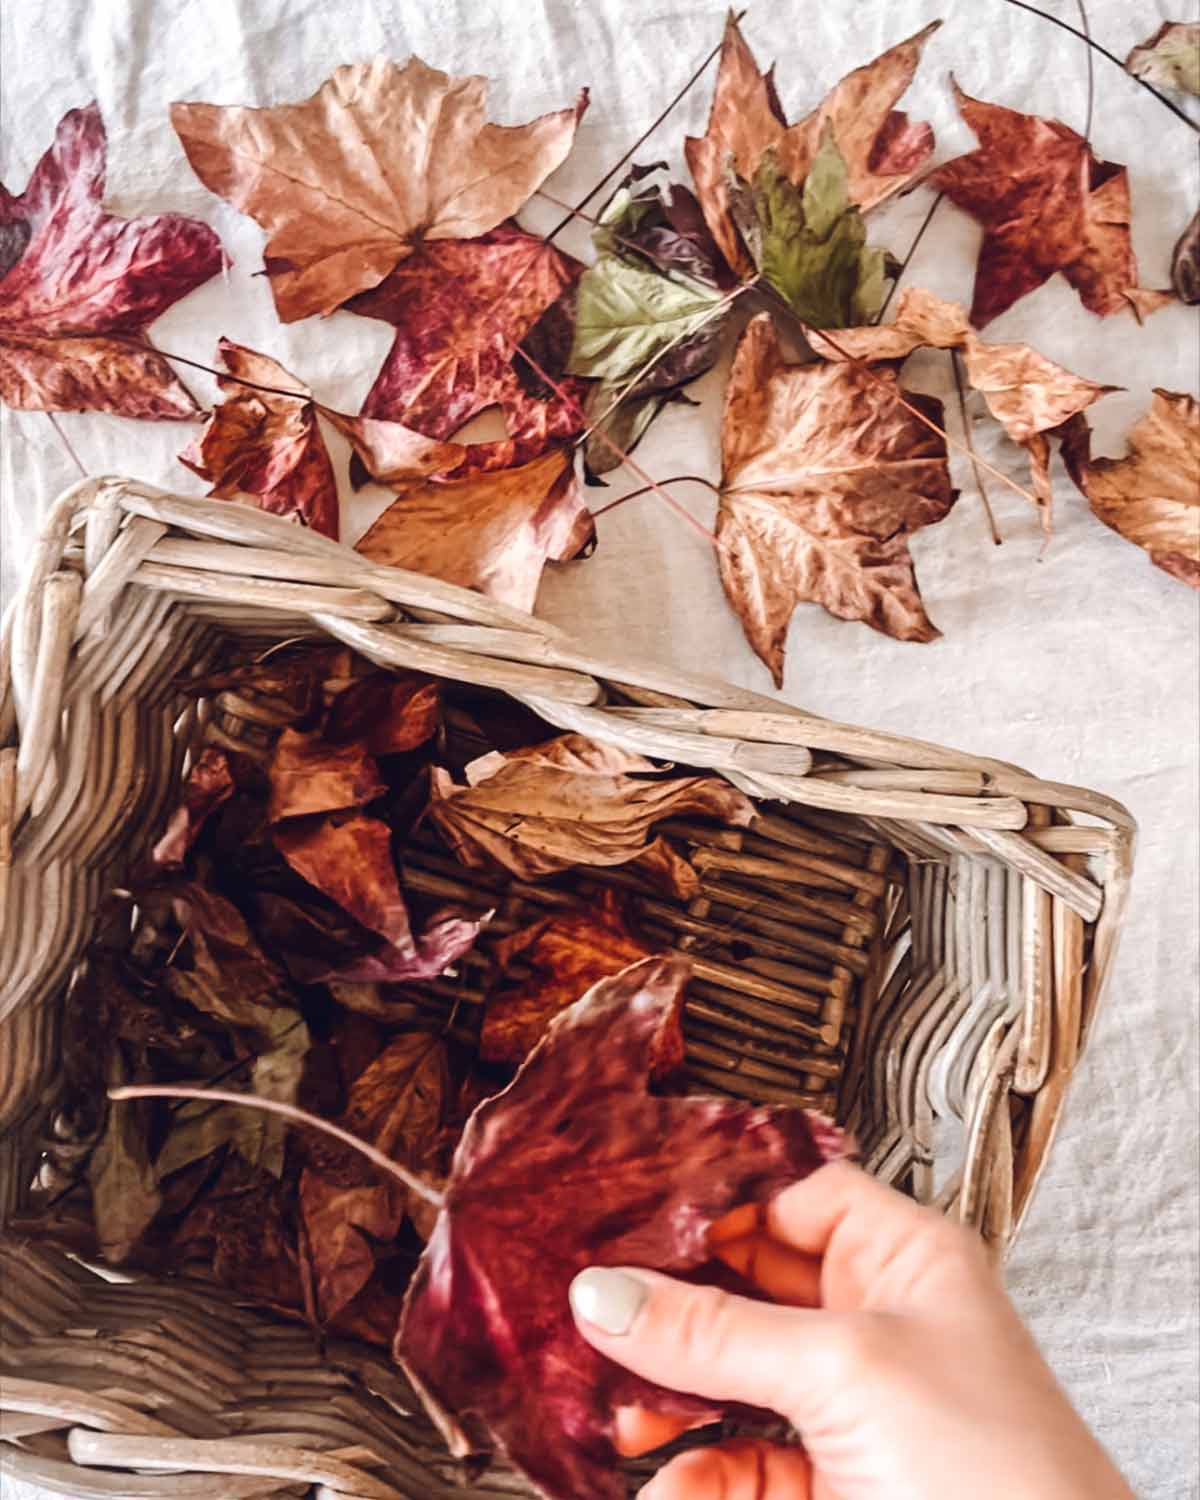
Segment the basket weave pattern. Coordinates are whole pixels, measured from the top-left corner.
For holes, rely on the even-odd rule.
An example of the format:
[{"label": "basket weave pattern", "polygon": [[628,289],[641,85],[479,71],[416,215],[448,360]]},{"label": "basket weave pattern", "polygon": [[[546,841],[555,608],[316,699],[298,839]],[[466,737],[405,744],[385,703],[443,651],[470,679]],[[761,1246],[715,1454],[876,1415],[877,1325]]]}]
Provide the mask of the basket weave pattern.
[{"label": "basket weave pattern", "polygon": [[[409,851],[405,883],[497,913],[511,928],[607,884],[624,884],[648,933],[694,959],[687,1022],[689,1069],[696,1084],[749,1098],[800,1101],[835,1113],[855,1131],[868,1169],[975,1225],[1002,1254],[1019,1227],[1053,1138],[1064,1096],[1110,968],[1128,887],[1135,828],[1112,799],[921,741],[831,722],[722,682],[647,663],[609,661],[531,616],[433,579],[378,566],[312,532],[239,505],[178,497],[126,479],[77,484],[56,502],[0,641],[0,1223],[18,1218],[53,1138],[62,1006],[101,901],[160,832],[190,758],[204,742],[253,748],[280,727],[248,702],[187,700],[177,681],[285,640],[334,638],[382,666],[422,671],[470,689],[505,692],[552,725],[685,767],[718,770],[760,805],[749,831],[667,823],[701,875],[703,893],[685,909],[655,896],[624,871],[590,871],[565,895],[470,877],[432,847]],[[8,1233],[0,1247],[0,1465],[66,1496],[452,1496],[464,1486],[403,1380],[376,1352],[344,1344],[318,1358],[308,1329],[278,1326],[208,1282],[109,1284],[53,1248]],[[469,965],[462,982],[416,986],[414,1002],[446,1010],[472,995]],[[527,1494],[517,1478],[498,1466],[471,1494]]]}]

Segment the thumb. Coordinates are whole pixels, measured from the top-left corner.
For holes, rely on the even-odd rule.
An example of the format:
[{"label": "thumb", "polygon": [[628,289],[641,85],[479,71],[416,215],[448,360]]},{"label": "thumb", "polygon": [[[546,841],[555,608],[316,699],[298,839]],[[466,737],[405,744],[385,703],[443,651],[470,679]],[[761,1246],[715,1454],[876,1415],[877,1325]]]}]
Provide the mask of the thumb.
[{"label": "thumb", "polygon": [[637,1374],[672,1389],[717,1401],[734,1401],[773,1410],[803,1426],[803,1392],[830,1388],[843,1339],[843,1320],[828,1312],[777,1306],[686,1283],[644,1269],[591,1268],[577,1275],[570,1288],[571,1305],[580,1334],[596,1349]]}]

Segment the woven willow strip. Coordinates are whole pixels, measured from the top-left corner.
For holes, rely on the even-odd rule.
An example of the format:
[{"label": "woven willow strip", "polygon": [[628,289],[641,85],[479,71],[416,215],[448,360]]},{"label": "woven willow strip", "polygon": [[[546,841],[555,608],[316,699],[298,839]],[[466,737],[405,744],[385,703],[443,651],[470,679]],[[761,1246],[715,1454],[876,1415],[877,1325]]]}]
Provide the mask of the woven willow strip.
[{"label": "woven willow strip", "polygon": [[[423,670],[448,683],[448,729],[470,751],[471,718],[455,708],[455,693],[503,692],[554,725],[673,764],[725,774],[761,805],[749,830],[678,819],[662,830],[689,852],[702,892],[685,910],[626,869],[587,871],[550,887],[464,871],[430,835],[406,851],[402,878],[416,892],[494,914],[495,935],[617,887],[650,937],[692,957],[686,1056],[693,1083],[745,1098],[802,1101],[837,1113],[855,1132],[868,1169],[977,1227],[1001,1255],[1026,1214],[1113,959],[1131,874],[1134,825],[1122,806],[1098,793],[1041,780],[1001,761],[823,718],[705,676],[653,663],[612,659],[529,615],[440,581],[371,564],[347,548],[252,508],[173,495],[124,478],[81,482],[55,502],[0,635],[0,1222],[0,1469],[69,1497],[205,1500],[333,1496],[439,1500],[463,1493],[465,1482],[401,1376],[375,1349],[334,1343],[320,1360],[308,1329],[271,1322],[208,1281],[108,1283],[29,1233],[22,1215],[43,1158],[83,1160],[88,1146],[54,1139],[60,1012],[100,903],[161,830],[190,759],[206,742],[264,757],[285,716],[237,692],[195,703],[177,683],[284,641],[337,639],[384,667]],[[486,953],[469,954],[457,975],[410,987],[412,1017],[438,1017],[465,1041],[490,982]],[[527,1494],[518,1478],[497,1465],[469,1493],[495,1497]]]}]

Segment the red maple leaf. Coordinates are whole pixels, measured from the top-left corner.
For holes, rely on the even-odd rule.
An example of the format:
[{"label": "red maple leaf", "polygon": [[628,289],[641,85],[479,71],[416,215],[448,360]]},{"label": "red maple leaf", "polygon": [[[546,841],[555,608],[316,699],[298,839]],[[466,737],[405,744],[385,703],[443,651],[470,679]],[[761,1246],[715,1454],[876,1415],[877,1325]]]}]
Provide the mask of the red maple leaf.
[{"label": "red maple leaf", "polygon": [[653,957],[601,982],[556,1020],[508,1089],[476,1108],[456,1151],[439,1218],[408,1292],[394,1351],[421,1389],[433,1415],[449,1438],[463,1438],[457,1419],[480,1417],[511,1460],[552,1500],[624,1500],[626,1485],[615,1442],[616,1411],[630,1405],[703,1424],[724,1415],[713,1403],[661,1388],[620,1368],[587,1345],[577,1332],[567,1302],[571,1280],[584,1266],[634,1264],[674,1273],[693,1271],[709,1262],[708,1230],[733,1207],[769,1198],[847,1148],[834,1126],[796,1107],[753,1107],[728,1099],[653,1095],[646,1080],[663,1031],[676,1025],[689,966],[679,957]]},{"label": "red maple leaf", "polygon": [[106,212],[102,205],[106,171],[106,135],[97,104],[67,112],[20,197],[0,186],[0,398],[15,408],[54,411],[98,410],[136,418],[175,419],[192,417],[197,405],[164,358],[145,339],[145,329],[170,306],[219,271],[225,259],[217,235],[208,225],[175,213],[127,220]]},{"label": "red maple leaf", "polygon": [[[486,407],[501,407],[509,435],[506,440],[474,444],[454,475],[522,465],[542,454],[551,443],[575,437],[583,428],[582,402],[586,384],[557,370],[547,371],[569,400],[554,391],[515,349],[543,315],[579,277],[581,264],[509,222],[474,240],[427,241],[375,288],[346,302],[346,310],[385,321],[395,327],[394,343],[364,403],[362,415],[393,420],[435,439],[446,439]],[[366,470],[356,461],[351,470],[356,485],[365,481]]]}]

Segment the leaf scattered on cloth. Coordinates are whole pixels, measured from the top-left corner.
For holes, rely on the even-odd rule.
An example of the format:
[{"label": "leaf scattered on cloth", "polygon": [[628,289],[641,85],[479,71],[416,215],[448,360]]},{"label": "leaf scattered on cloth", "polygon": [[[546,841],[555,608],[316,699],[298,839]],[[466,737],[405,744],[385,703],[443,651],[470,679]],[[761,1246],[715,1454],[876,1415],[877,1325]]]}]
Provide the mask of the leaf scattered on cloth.
[{"label": "leaf scattered on cloth", "polygon": [[13,408],[52,411],[96,410],[146,420],[192,418],[197,405],[162,356],[147,342],[145,328],[177,301],[216,274],[225,262],[219,240],[208,225],[174,213],[128,220],[104,211],[107,137],[97,104],[67,112],[22,194],[15,197],[0,184],[0,399]]},{"label": "leaf scattered on cloth", "polygon": [[[112,1265],[124,1264],[158,1211],[162,1200],[154,1170],[150,1165],[140,1116],[143,1106],[131,1102],[109,1103],[104,1131],[88,1162],[87,1170],[100,1249],[106,1261]],[[119,1052],[114,1050],[107,1074],[110,1087],[127,1082],[125,1067]]]},{"label": "leaf scattered on cloth", "polygon": [[797,1108],[748,1106],[730,1100],[656,1096],[645,1087],[661,1033],[676,1025],[689,968],[683,959],[650,958],[601,983],[557,1019],[508,1089],[475,1110],[455,1154],[443,1208],[407,1295],[394,1350],[445,1426],[471,1416],[482,1420],[506,1455],[552,1500],[623,1500],[627,1488],[615,1441],[615,1412],[628,1405],[702,1424],[724,1415],[714,1404],[658,1387],[616,1366],[586,1344],[575,1328],[566,1296],[573,1276],[587,1266],[634,1264],[679,1274],[709,1261],[708,1228],[737,1204],[764,1201],[845,1150],[834,1129]]},{"label": "leaf scattered on cloth", "polygon": [[299,103],[265,108],[226,107],[205,103],[175,103],[170,117],[194,171],[209,189],[255,219],[268,233],[264,259],[280,318],[285,322],[331,312],[353,296],[379,284],[420,242],[481,236],[515,213],[568,154],[586,99],[521,126],[504,127],[486,123],[484,78],[451,77],[412,57],[403,67],[381,56],[370,62],[338,67],[313,96]]},{"label": "leaf scattered on cloth", "polygon": [[1159,87],[1200,95],[1200,23],[1164,22],[1155,33],[1130,51],[1124,65],[1133,75]]},{"label": "leaf scattered on cloth", "polygon": [[427,574],[480,592],[521,609],[533,610],[543,569],[547,561],[568,561],[591,547],[595,536],[593,520],[578,491],[570,449],[557,449],[521,466],[405,488],[355,545],[355,550],[375,562]]},{"label": "leaf scattered on cloth", "polygon": [[454,467],[466,451],[461,445],[436,442],[397,423],[350,417],[317,405],[310,389],[272,358],[222,338],[218,352],[231,377],[217,380],[226,400],[212,412],[202,433],[178,456],[185,465],[214,485],[209,494],[228,500],[242,494],[254,496],[264,510],[297,519],[337,541],[339,534],[339,509],[336,476],[316,417],[319,410],[348,438],[365,470],[379,481],[400,482]]},{"label": "leaf scattered on cloth", "polygon": [[801,188],[781,173],[773,147],[764,152],[751,188],[734,196],[733,212],[757,270],[801,319],[817,328],[837,327],[871,319],[882,305],[889,262],[884,251],[868,247],[861,214],[849,199],[847,170],[831,128],[828,124]]},{"label": "leaf scattered on cloth", "polygon": [[[500,441],[472,444],[462,451],[457,475],[524,464],[582,431],[583,383],[565,376],[565,349],[557,360],[543,348],[531,352],[564,394],[551,389],[518,350],[542,319],[574,284],[582,268],[579,262],[514,224],[503,224],[478,239],[424,243],[377,287],[353,299],[346,310],[389,323],[395,330],[394,342],[364,402],[363,416],[395,421],[437,440],[447,439],[474,416],[493,405],[502,411],[509,436]],[[366,482],[366,467],[352,464],[354,483]]]},{"label": "leaf scattered on cloth", "polygon": [[1178,580],[1200,589],[1200,404],[1192,396],[1156,388],[1152,406],[1131,431],[1128,438],[1129,453],[1123,459],[1090,459],[1090,435],[1086,426],[1077,423],[1063,440],[1063,455],[1069,471],[1101,521],[1149,553],[1152,562]]},{"label": "leaf scattered on cloth", "polygon": [[[300,1202],[317,1279],[319,1312],[324,1322],[333,1319],[369,1281],[376,1267],[376,1243],[387,1246],[398,1234],[411,1198],[401,1182],[382,1175],[357,1153],[312,1130],[305,1134],[306,1167],[300,1181]],[[445,1048],[437,1038],[418,1031],[398,1035],[351,1085],[346,1107],[336,1123],[393,1158],[417,1170],[423,1169],[439,1136],[448,1084]]]},{"label": "leaf scattered on cloth", "polygon": [[1169,293],[1141,289],[1130,229],[1131,208],[1127,168],[1097,159],[1085,139],[1060,121],[1026,114],[970,97],[955,83],[955,93],[962,115],[979,140],[979,148],[936,169],[930,183],[980,222],[985,232],[977,263],[971,321],[980,329],[1057,273],[1063,274],[1089,310],[1104,317],[1131,306],[1139,319],[1171,299]]},{"label": "leaf scattered on cloth", "polygon": [[613,866],[645,861],[645,872],[684,900],[698,894],[699,880],[691,866],[661,838],[650,841],[654,822],[693,813],[745,827],[755,815],[752,803],[728,783],[715,776],[649,779],[660,768],[640,755],[571,734],[507,754],[492,752],[466,767],[468,786],[456,786],[446,770],[433,768],[429,817],[461,862],[469,868],[490,869],[497,865],[526,880],[578,866]]},{"label": "leaf scattered on cloth", "polygon": [[837,330],[836,347],[814,338],[814,345],[823,358],[833,361],[849,356],[867,361],[902,360],[920,346],[963,351],[967,382],[982,394],[992,415],[1002,424],[1010,438],[1029,452],[1033,485],[1040,504],[1044,528],[1050,529],[1052,496],[1049,474],[1050,436],[1062,437],[1068,423],[1096,400],[1115,389],[1070,372],[1026,345],[1017,343],[993,344],[979,339],[970,326],[965,310],[918,287],[902,292],[893,324]]},{"label": "leaf scattered on cloth", "polygon": [[1200,303],[1200,210],[1198,210],[1174,247],[1172,262],[1172,282],[1176,295],[1185,303],[1192,305]]},{"label": "leaf scattered on cloth", "polygon": [[865,211],[912,184],[933,151],[934,137],[929,124],[912,122],[893,107],[913,80],[925,43],[941,23],[936,22],[845,77],[807,117],[789,126],[778,99],[772,70],[761,74],[732,14],[727,19],[711,112],[705,136],[685,140],[685,153],[709,227],[732,269],[745,276],[752,268],[730,213],[730,173],[745,182],[755,181],[764,153],[773,147],[779,174],[796,187],[802,186],[819,151],[825,128],[829,125],[848,172],[850,202]]},{"label": "leaf scattered on cloth", "polygon": [[[480,1039],[480,1058],[492,1063],[520,1064],[540,1040],[552,1020],[600,980],[608,978],[627,966],[652,955],[653,950],[631,929],[629,913],[617,892],[606,888],[592,907],[559,913],[518,931],[492,945],[502,977],[488,997]],[[667,1075],[683,1065],[682,1031],[675,1031],[663,1039],[667,1044],[651,1072]],[[514,964],[531,971],[527,977],[505,978]]]},{"label": "leaf scattered on cloth", "polygon": [[[894,399],[900,385],[891,369],[868,372],[852,364],[786,365],[768,315],[762,313],[749,324],[738,347],[727,390],[722,432],[722,484],[717,526],[722,583],[754,649],[782,686],[786,631],[797,603],[817,602],[839,618],[858,620],[898,639],[928,641],[938,636],[922,604],[907,540],[910,533],[944,519],[957,497],[950,483],[944,439]],[[941,402],[905,391],[905,398],[941,426]]]}]

